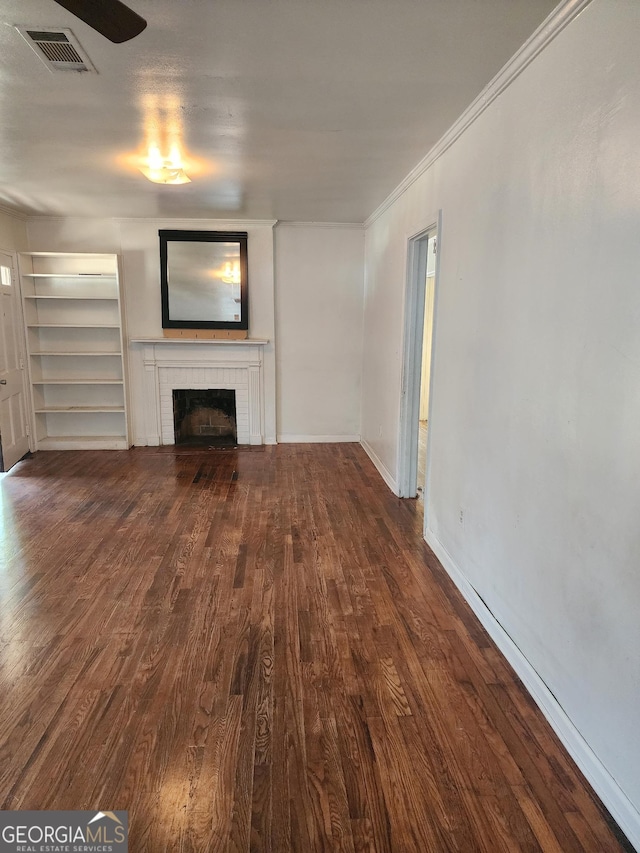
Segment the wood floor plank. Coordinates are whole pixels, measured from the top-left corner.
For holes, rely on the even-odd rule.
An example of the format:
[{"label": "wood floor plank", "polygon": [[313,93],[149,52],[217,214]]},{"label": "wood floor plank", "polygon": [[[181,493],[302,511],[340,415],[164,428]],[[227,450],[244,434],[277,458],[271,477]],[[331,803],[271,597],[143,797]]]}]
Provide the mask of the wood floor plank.
[{"label": "wood floor plank", "polygon": [[579,853],[615,853],[632,850],[423,540],[420,502],[399,500],[389,492],[359,444],[295,445],[219,451],[140,448],[125,452],[48,452],[24,460],[0,481],[5,522],[0,563],[0,807],[128,809],[131,853],[339,853]]}]

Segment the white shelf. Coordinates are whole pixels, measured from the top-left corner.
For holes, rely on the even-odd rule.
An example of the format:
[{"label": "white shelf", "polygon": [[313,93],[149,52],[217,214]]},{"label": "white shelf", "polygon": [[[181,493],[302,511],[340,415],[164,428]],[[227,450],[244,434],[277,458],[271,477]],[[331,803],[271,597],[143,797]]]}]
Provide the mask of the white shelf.
[{"label": "white shelf", "polygon": [[126,372],[122,310],[117,255],[103,254],[46,252],[20,253],[21,282],[28,351],[35,450],[128,449],[128,432]]},{"label": "white shelf", "polygon": [[125,412],[124,406],[110,406],[106,405],[84,406],[61,406],[47,406],[35,409],[35,413],[49,413],[53,412],[60,413],[76,413],[99,412]]},{"label": "white shelf", "polygon": [[27,294],[24,298],[28,300],[53,300],[96,301],[118,301],[118,296],[87,295],[56,295],[34,294]]},{"label": "white shelf", "polygon": [[54,279],[75,280],[98,279],[116,281],[116,274],[108,273],[24,273],[23,278],[40,279]]},{"label": "white shelf", "polygon": [[81,329],[85,328],[100,329],[118,329],[121,327],[117,324],[92,324],[86,323],[82,324],[38,323],[33,323],[31,324],[27,324],[27,328],[71,329]]},{"label": "white shelf", "polygon": [[[92,261],[101,260],[113,263],[115,257],[113,254],[105,253],[68,252],[50,251],[52,252],[43,251],[23,252],[24,256],[32,258],[49,258],[72,259],[88,259]],[[27,275],[23,271],[22,276]]]},{"label": "white shelf", "polygon": [[36,379],[32,380],[32,385],[36,386],[49,385],[123,385],[124,383],[122,379],[94,379],[90,378],[86,379],[67,378],[65,379]]},{"label": "white shelf", "polygon": [[38,441],[38,450],[93,450],[97,449],[108,450],[127,450],[129,447],[128,441],[125,437],[106,435],[108,436],[95,436],[49,436]]},{"label": "white shelf", "polygon": [[33,352],[33,351],[29,354],[34,357],[40,357],[44,356],[48,357],[52,356],[79,357],[95,356],[100,357],[121,357],[121,353],[118,351],[40,351]]}]

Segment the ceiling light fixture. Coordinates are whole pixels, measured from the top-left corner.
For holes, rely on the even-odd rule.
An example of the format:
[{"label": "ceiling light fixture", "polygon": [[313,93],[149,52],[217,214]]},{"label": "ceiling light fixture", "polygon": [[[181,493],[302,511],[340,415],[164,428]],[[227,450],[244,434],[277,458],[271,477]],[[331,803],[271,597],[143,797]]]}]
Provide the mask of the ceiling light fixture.
[{"label": "ceiling light fixture", "polygon": [[172,146],[169,156],[164,158],[156,144],[149,147],[148,156],[145,165],[140,166],[140,170],[151,182],[163,184],[183,184],[191,182],[183,167],[180,152],[177,145]]}]

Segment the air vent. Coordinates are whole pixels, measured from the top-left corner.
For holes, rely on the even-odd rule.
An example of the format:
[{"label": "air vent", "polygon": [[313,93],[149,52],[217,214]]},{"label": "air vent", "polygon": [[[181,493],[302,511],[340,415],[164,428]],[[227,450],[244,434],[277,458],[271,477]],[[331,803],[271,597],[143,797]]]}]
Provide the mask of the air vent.
[{"label": "air vent", "polygon": [[98,73],[71,30],[67,29],[44,27],[16,26],[16,29],[34,51],[49,70],[55,72],[64,71],[87,72]]}]

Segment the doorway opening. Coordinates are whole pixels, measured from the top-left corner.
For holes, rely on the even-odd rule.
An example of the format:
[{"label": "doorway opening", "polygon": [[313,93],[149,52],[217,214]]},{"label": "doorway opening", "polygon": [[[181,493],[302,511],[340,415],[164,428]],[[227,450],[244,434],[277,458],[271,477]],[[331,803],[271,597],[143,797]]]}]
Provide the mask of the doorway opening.
[{"label": "doorway opening", "polygon": [[421,353],[422,357],[419,402],[419,429],[418,442],[417,485],[418,497],[423,499],[426,480],[427,443],[429,411],[432,347],[433,337],[433,321],[435,290],[435,275],[437,244],[436,233],[428,235],[425,282],[425,295],[424,316]]},{"label": "doorway opening", "polygon": [[407,285],[405,304],[405,334],[399,456],[399,493],[401,497],[424,499],[428,483],[429,433],[432,368],[438,249],[438,227],[434,225],[410,240],[408,248]]},{"label": "doorway opening", "polygon": [[14,254],[0,251],[0,450],[0,470],[7,471],[28,453],[30,448],[27,414],[27,399],[25,379],[25,353],[22,316],[17,281],[14,273],[16,266]]}]

